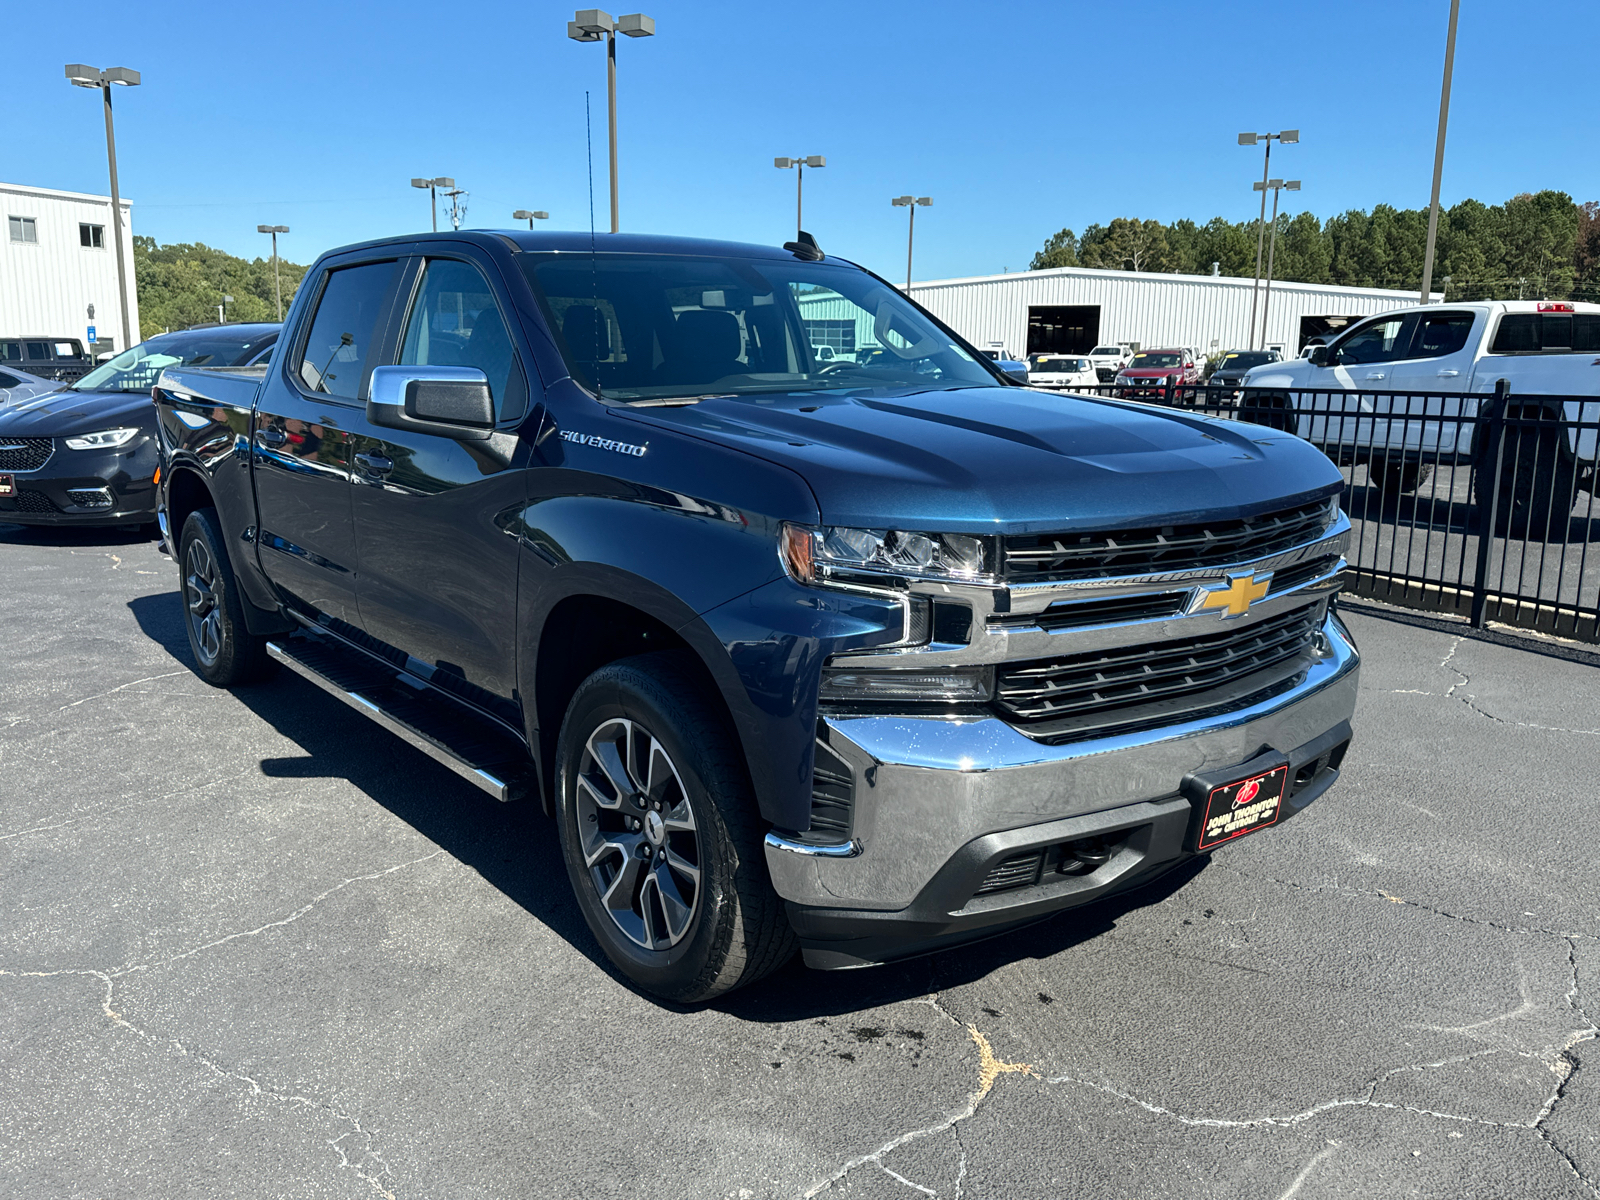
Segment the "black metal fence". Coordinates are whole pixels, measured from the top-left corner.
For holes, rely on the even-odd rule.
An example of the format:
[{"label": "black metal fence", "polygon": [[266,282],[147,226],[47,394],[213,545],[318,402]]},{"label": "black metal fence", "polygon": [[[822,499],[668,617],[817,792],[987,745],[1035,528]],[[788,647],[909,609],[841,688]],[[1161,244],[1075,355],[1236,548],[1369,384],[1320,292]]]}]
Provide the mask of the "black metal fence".
[{"label": "black metal fence", "polygon": [[1492,621],[1600,643],[1600,517],[1595,494],[1600,452],[1600,396],[1514,395],[1503,380],[1494,393],[1249,389],[1191,385],[1073,389],[1250,422],[1305,437],[1342,468],[1347,481],[1343,504],[1353,524],[1346,591],[1396,604],[1465,615],[1480,627]]}]

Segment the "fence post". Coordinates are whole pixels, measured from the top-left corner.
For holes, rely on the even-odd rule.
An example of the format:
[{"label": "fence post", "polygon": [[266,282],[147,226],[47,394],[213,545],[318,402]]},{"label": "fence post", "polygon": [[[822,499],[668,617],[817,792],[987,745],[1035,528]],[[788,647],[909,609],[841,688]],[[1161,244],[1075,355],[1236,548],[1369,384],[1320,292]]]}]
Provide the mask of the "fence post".
[{"label": "fence post", "polygon": [[[1475,577],[1470,616],[1471,623],[1475,628],[1484,629],[1487,623],[1487,582],[1492,546],[1498,519],[1505,430],[1505,415],[1510,392],[1509,380],[1501,379],[1496,384],[1492,410],[1486,422],[1480,410],[1479,429],[1488,431],[1493,447],[1493,465],[1490,483],[1487,518],[1480,527]],[[1475,454],[1474,471],[1479,472],[1486,466],[1488,456]],[[1478,488],[1479,497],[1484,493]]]}]

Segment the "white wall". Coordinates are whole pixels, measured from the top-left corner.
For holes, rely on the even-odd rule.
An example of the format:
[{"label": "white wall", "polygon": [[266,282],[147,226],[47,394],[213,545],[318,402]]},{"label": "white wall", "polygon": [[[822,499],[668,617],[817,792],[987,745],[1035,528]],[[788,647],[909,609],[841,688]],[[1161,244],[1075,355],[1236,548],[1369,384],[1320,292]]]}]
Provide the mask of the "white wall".
[{"label": "white wall", "polygon": [[[117,279],[110,197],[0,183],[0,336],[36,335],[85,339],[88,322],[85,308],[92,302],[96,309],[95,324],[100,340],[114,339],[118,350],[124,349],[117,295]],[[132,340],[139,341],[139,323],[132,251],[131,202],[124,198],[122,228]],[[10,241],[8,216],[34,217],[38,244],[21,244]],[[79,222],[105,226],[104,249],[89,249],[80,246]]]},{"label": "white wall", "polygon": [[[1136,342],[1145,347],[1188,346],[1204,354],[1250,345],[1252,279],[1065,268],[912,284],[910,295],[977,346],[999,339],[1015,354],[1025,354],[1030,305],[1099,305],[1101,342]],[[1301,315],[1370,315],[1419,302],[1417,293],[1274,282],[1268,314],[1267,345],[1282,345],[1291,356],[1297,351]]]}]

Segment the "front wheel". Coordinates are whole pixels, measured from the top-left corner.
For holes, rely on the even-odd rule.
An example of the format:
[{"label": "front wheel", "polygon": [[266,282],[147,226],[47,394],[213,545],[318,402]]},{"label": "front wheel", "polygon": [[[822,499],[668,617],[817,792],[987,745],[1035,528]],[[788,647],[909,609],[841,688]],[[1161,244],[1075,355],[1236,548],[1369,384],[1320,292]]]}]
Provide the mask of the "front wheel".
[{"label": "front wheel", "polygon": [[249,633],[215,510],[207,508],[190,513],[182,529],[177,554],[186,629],[198,674],[213,686],[228,687],[265,678],[276,665],[266,652],[266,638]]},{"label": "front wheel", "polygon": [[1287,396],[1280,394],[1246,392],[1238,401],[1237,420],[1256,424],[1280,431],[1293,433],[1297,431],[1297,421]]},{"label": "front wheel", "polygon": [[586,922],[609,959],[640,989],[675,1002],[701,1002],[759,979],[791,958],[796,941],[768,877],[755,798],[734,735],[684,652],[663,652],[622,660],[599,669],[578,688],[563,720],[557,756],[560,838],[567,869]]}]

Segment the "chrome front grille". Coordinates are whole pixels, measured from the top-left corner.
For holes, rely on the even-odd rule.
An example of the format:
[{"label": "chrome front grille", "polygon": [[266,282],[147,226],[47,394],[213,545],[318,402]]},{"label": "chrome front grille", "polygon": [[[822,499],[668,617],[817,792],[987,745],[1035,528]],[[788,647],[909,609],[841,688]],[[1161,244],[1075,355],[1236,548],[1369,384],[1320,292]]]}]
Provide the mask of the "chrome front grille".
[{"label": "chrome front grille", "polygon": [[1165,721],[1181,718],[1187,701],[1197,708],[1209,707],[1233,684],[1248,677],[1264,688],[1276,681],[1263,673],[1275,671],[1286,679],[1298,673],[1313,645],[1324,607],[1321,601],[1249,624],[1196,637],[1161,640],[1107,650],[1085,652],[1038,661],[1009,664],[997,669],[995,704],[1004,715],[1020,723],[1093,716],[1096,728],[1115,721],[1121,712],[1160,702]]},{"label": "chrome front grille", "polygon": [[1331,504],[1327,500],[1244,519],[1104,532],[1014,535],[1005,538],[1003,572],[1007,582],[1017,584],[1077,580],[1180,571],[1239,563],[1287,550],[1319,538],[1335,518]]},{"label": "chrome front grille", "polygon": [[0,471],[13,472],[30,472],[39,470],[49,461],[54,451],[54,440],[50,438],[16,438],[0,434]]}]

